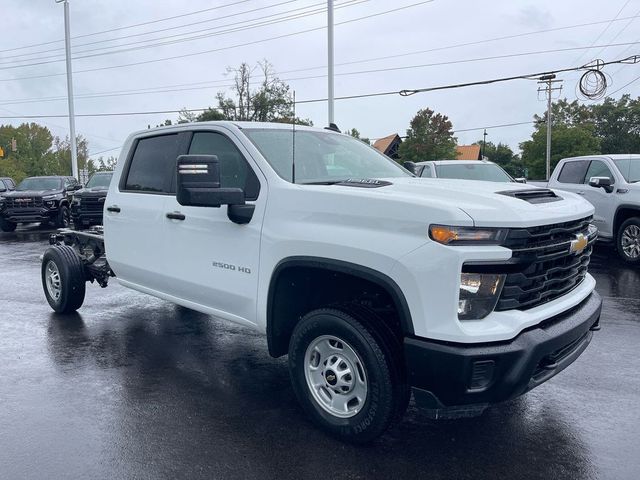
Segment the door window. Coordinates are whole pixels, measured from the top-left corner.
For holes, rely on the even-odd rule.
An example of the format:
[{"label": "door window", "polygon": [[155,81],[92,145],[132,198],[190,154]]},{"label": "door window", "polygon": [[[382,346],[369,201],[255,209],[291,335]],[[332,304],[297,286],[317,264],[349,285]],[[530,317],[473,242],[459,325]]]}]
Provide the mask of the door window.
[{"label": "door window", "polygon": [[229,138],[222,134],[215,132],[194,132],[188,154],[216,155],[219,161],[220,173],[220,188],[242,188],[245,193],[246,200],[256,200],[258,196],[260,187],[258,179],[251,167],[235,145]]},{"label": "door window", "polygon": [[425,165],[422,171],[420,176],[423,177],[431,177],[431,166],[427,165]]},{"label": "door window", "polygon": [[179,144],[177,134],[172,134],[153,137],[149,137],[138,140],[133,156],[130,162],[124,186],[124,190],[128,191],[154,193],[168,193],[178,154]]},{"label": "door window", "polygon": [[584,183],[588,185],[590,177],[609,177],[613,181],[615,180],[613,175],[607,165],[603,161],[595,160],[590,162],[590,164],[585,177]]},{"label": "door window", "polygon": [[560,173],[558,178],[558,182],[563,183],[578,184],[582,184],[584,181],[586,172],[589,164],[589,160],[581,160],[579,161],[573,161],[565,163]]}]

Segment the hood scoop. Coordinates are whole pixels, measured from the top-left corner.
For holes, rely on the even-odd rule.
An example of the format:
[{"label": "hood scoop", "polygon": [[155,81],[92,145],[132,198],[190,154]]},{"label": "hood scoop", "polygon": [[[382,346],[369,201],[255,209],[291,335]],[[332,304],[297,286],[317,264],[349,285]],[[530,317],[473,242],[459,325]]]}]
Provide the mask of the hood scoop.
[{"label": "hood scoop", "polygon": [[515,190],[496,192],[498,194],[520,199],[532,204],[547,203],[561,201],[562,197],[558,196],[551,189],[535,188],[537,189]]},{"label": "hood scoop", "polygon": [[373,179],[366,179],[368,178],[360,179],[355,179],[351,178],[344,181],[338,182],[337,181],[336,185],[357,187],[366,188],[375,188],[392,185],[392,183],[388,181]]}]

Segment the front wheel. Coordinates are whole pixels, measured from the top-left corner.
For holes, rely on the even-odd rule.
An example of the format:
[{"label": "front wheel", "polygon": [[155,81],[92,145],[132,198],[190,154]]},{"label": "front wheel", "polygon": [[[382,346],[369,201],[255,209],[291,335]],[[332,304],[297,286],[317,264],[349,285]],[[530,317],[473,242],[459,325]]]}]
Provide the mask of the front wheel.
[{"label": "front wheel", "polygon": [[318,309],[307,314],[294,329],[289,348],[289,370],[295,394],[305,411],[318,426],[341,439],[354,443],[364,443],[372,441],[384,432],[402,409],[406,408],[404,395],[400,394],[398,387],[402,382],[397,373],[400,360],[387,346],[377,332],[354,317],[336,309]]},{"label": "front wheel", "polygon": [[0,218],[0,229],[4,232],[12,232],[16,230],[17,224],[13,222],[8,221],[3,218]]},{"label": "front wheel", "polygon": [[71,221],[71,215],[69,209],[65,204],[60,207],[56,221],[56,227],[61,228],[69,228]]},{"label": "front wheel", "polygon": [[65,245],[59,245],[48,248],[43,256],[41,271],[41,276],[44,293],[47,300],[52,309],[58,313],[73,313],[84,303],[86,282],[82,260],[73,248]]},{"label": "front wheel", "polygon": [[617,238],[617,249],[619,254],[624,261],[631,264],[636,264],[640,263],[640,217],[632,217],[623,222],[618,231]]}]

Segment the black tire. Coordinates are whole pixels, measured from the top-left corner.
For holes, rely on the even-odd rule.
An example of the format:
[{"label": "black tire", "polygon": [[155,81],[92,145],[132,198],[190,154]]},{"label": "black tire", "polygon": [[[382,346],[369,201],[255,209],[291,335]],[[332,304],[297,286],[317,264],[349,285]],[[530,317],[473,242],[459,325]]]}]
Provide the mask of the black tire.
[{"label": "black tire", "polygon": [[17,224],[13,222],[8,221],[2,218],[0,218],[0,229],[4,232],[12,232],[16,230]]},{"label": "black tire", "polygon": [[67,205],[62,205],[59,210],[55,225],[58,228],[68,228],[71,223],[71,214],[69,209]]},{"label": "black tire", "polygon": [[[379,436],[403,413],[408,401],[407,388],[402,374],[402,358],[390,344],[383,340],[384,334],[373,326],[358,319],[359,313],[353,315],[345,312],[346,308],[326,308],[312,311],[303,317],[294,329],[289,346],[289,369],[294,391],[300,403],[313,422],[326,431],[344,441],[361,444],[370,442]],[[366,399],[345,417],[337,415],[323,407],[308,384],[305,372],[308,367],[307,350],[313,343],[331,338],[339,340],[338,347],[349,348],[355,353],[364,373],[360,374],[367,386]],[[329,382],[330,377],[335,382],[335,375],[329,370],[334,353],[331,353],[323,363],[321,356],[317,368],[327,371],[321,378]],[[315,390],[325,392],[335,389],[326,382],[326,386]],[[360,372],[359,368],[349,370]],[[334,391],[331,395],[340,393]]]},{"label": "black tire", "polygon": [[636,242],[640,242],[640,221],[640,217],[632,217],[623,222],[618,230],[616,238],[616,245],[619,256],[627,263],[632,264],[640,264],[640,243],[636,243],[636,245],[630,252],[628,247],[625,253],[625,246],[628,246],[628,241],[629,237],[636,237]]},{"label": "black tire", "polygon": [[[45,296],[52,309],[58,313],[72,313],[82,306],[85,296],[86,282],[82,260],[73,248],[65,245],[49,247],[43,255],[41,270],[41,279]],[[55,271],[58,279],[57,287],[48,284],[48,280],[53,275],[51,282],[55,283]]]}]

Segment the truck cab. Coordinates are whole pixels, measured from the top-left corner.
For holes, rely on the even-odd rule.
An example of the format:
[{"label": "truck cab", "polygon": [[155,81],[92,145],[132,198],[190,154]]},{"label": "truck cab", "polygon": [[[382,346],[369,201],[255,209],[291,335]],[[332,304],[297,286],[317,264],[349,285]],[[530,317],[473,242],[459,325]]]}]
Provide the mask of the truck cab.
[{"label": "truck cab", "polygon": [[578,194],[590,202],[595,208],[593,222],[598,228],[600,239],[614,243],[621,258],[629,263],[640,263],[640,155],[620,155],[598,155],[567,158],[560,161],[554,170],[548,183],[548,187]]}]

